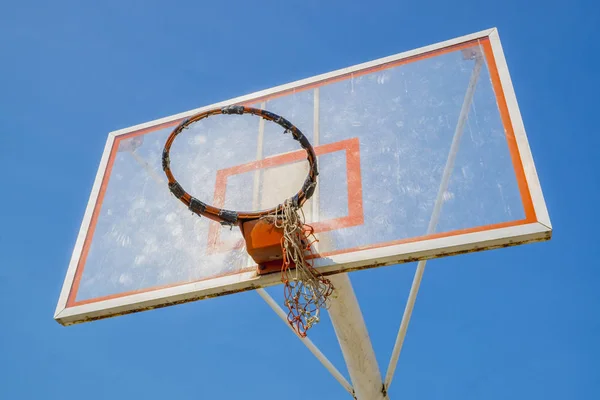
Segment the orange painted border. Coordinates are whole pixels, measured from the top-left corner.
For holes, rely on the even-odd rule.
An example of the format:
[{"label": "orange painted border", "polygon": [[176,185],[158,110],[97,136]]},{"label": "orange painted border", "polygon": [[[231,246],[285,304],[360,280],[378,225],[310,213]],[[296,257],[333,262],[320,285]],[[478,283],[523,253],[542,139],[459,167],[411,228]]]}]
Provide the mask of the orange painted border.
[{"label": "orange painted border", "polygon": [[99,302],[137,294],[145,293],[157,290],[166,289],[187,284],[192,284],[200,282],[239,274],[245,272],[257,269],[254,267],[249,267],[237,271],[220,274],[215,275],[191,281],[187,282],[180,282],[162,285],[119,293],[117,294],[107,295],[90,299],[77,301],[73,306],[77,306]]},{"label": "orange painted border", "polygon": [[514,170],[516,177],[527,222],[537,222],[536,214],[521,158],[516,139],[513,125],[511,119],[495,59],[489,38],[480,40],[484,53],[497,102],[502,122],[505,129],[505,133]]},{"label": "orange painted border", "polygon": [[[299,92],[355,77],[395,67],[409,63],[448,53],[473,47],[480,46],[483,50],[504,129],[514,170],[524,209],[525,219],[436,234],[358,247],[319,254],[324,256],[377,248],[406,243],[443,237],[449,237],[468,233],[479,232],[506,227],[522,225],[538,221],[536,215],[521,159],[497,66],[489,38],[486,37],[435,50],[414,56],[386,63],[315,82],[243,102],[244,106],[276,98],[292,93]],[[182,119],[179,119],[119,136],[115,138],[92,217],[67,302],[67,307],[71,307],[165,288],[190,283],[186,282],[122,293],[114,295],[80,301],[76,301],[76,297],[91,243],[106,190],[117,150],[121,140],[140,135],[168,127],[177,125]]]},{"label": "orange painted border", "polygon": [[[314,147],[315,154],[319,156],[345,150],[346,156],[346,176],[348,196],[347,200],[348,214],[343,217],[311,223],[316,233],[355,226],[364,223],[360,156],[360,143],[357,137]],[[306,152],[302,150],[278,155],[223,169],[217,171],[214,197],[212,205],[219,208],[223,208],[226,196],[227,179],[231,176],[301,161],[306,158]],[[211,220],[209,227],[207,251],[209,255],[243,247],[244,243],[243,239],[230,244],[220,241],[222,226]]]}]

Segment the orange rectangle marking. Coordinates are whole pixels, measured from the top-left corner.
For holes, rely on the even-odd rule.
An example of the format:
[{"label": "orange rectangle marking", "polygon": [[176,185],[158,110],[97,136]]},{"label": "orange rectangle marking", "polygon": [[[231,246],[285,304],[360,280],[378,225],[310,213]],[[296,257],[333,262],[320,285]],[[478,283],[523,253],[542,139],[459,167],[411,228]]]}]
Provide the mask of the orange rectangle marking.
[{"label": "orange rectangle marking", "polygon": [[[341,141],[322,145],[314,147],[315,154],[319,156],[344,150],[346,154],[346,174],[348,197],[348,216],[317,222],[311,224],[316,233],[359,225],[364,222],[362,194],[362,188],[360,158],[360,143],[358,138],[352,138]],[[279,166],[301,161],[306,158],[306,152],[302,150],[278,155],[223,169],[217,171],[213,204],[216,208],[223,208],[226,196],[227,179],[231,176]],[[220,234],[222,227],[218,223],[211,221],[209,228],[207,248],[207,253],[212,254],[240,248],[245,244],[243,240],[228,244],[221,241]]]}]

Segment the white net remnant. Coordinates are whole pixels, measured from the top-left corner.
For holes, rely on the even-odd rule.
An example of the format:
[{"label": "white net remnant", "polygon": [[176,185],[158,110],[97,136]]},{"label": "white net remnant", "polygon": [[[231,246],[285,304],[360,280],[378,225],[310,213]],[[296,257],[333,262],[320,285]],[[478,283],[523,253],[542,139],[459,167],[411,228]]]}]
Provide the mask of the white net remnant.
[{"label": "white net remnant", "polygon": [[328,309],[328,300],[334,289],[330,281],[321,275],[313,266],[313,245],[316,240],[311,226],[305,224],[302,209],[295,206],[288,200],[283,205],[281,212],[263,217],[273,223],[275,227],[283,230],[283,236],[281,242],[283,258],[283,263],[281,271],[285,297],[285,304],[288,309],[288,321],[300,336],[306,337],[306,332],[315,324],[319,322],[320,316],[320,309]]}]

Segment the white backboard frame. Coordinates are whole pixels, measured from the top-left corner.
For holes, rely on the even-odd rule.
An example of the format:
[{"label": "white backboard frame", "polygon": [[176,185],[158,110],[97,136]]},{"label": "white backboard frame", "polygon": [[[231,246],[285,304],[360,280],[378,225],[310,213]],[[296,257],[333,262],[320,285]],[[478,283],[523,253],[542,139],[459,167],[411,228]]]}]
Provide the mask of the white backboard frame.
[{"label": "white backboard frame", "polygon": [[74,283],[77,268],[97,200],[113,144],[116,138],[134,131],[172,122],[209,109],[237,103],[243,103],[275,93],[288,90],[375,66],[427,53],[458,44],[480,39],[488,39],[502,87],[528,186],[536,219],[526,224],[402,244],[328,256],[317,260],[315,265],[325,274],[334,274],[374,267],[428,259],[476,251],[498,248],[551,239],[552,228],[517,102],[499,37],[495,28],[365,63],[240,97],[110,133],[106,145],[66,276],[54,318],[63,326],[157,308],[280,284],[280,275],[274,274],[261,276],[252,271],[191,283],[85,304],[68,307],[68,299]]}]

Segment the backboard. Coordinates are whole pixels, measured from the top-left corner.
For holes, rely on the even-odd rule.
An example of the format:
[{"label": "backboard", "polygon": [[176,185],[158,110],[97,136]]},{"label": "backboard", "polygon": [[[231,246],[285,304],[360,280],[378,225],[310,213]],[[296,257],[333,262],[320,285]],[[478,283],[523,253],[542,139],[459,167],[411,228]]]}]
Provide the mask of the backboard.
[{"label": "backboard", "polygon": [[[68,325],[280,284],[280,274],[260,275],[245,250],[240,231],[194,215],[169,192],[161,164],[161,154],[168,135],[181,120],[203,110],[235,104],[267,109],[285,117],[303,131],[314,147],[320,171],[316,193],[303,208],[308,222],[314,227],[319,241],[315,266],[326,275],[550,239],[552,229],[497,31],[489,30],[328,73],[110,133],[100,163],[55,314],[57,322]],[[229,209],[255,210],[274,206],[295,193],[304,181],[308,165],[304,151],[276,125],[249,115],[219,116],[202,121],[184,132],[171,149],[171,166],[181,185],[202,201]]]}]

